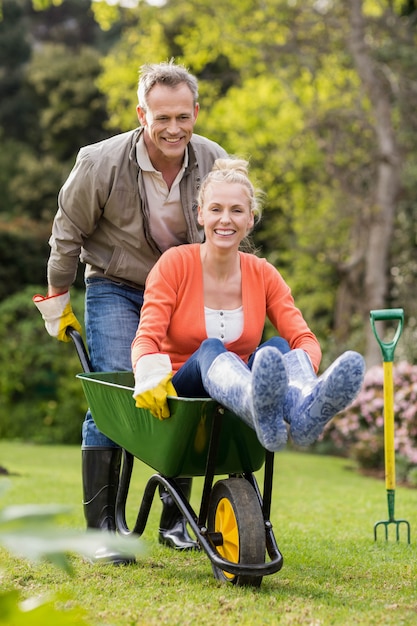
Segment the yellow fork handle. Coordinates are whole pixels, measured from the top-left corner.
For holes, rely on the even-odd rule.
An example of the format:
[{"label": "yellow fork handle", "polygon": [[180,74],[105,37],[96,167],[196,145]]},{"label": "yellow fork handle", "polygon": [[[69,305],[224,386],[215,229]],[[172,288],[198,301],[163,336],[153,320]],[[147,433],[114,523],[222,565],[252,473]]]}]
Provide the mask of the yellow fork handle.
[{"label": "yellow fork handle", "polygon": [[384,383],[384,443],[385,465],[385,470],[386,474],[385,478],[387,490],[394,490],[396,481],[395,470],[395,456],[394,433],[394,396],[393,373],[393,365],[392,361],[383,361]]}]

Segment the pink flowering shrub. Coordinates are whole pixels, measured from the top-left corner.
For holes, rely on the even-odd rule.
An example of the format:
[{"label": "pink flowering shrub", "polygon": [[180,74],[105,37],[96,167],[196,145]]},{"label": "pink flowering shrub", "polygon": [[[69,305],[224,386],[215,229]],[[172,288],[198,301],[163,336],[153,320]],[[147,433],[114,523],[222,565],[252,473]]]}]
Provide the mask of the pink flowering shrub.
[{"label": "pink flowering shrub", "polygon": [[[382,365],[370,368],[366,373],[362,389],[350,407],[336,416],[325,430],[322,441],[332,445],[337,452],[355,458],[362,468],[384,469],[384,377]],[[411,477],[416,477],[417,459],[417,367],[403,361],[393,365],[394,398],[395,442],[397,475],[401,472],[400,478],[416,483]]]}]

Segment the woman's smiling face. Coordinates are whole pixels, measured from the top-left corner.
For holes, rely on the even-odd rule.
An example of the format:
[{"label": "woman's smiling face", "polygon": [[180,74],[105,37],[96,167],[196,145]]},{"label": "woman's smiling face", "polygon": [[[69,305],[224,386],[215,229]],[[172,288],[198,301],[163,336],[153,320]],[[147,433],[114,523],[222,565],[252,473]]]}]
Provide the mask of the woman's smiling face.
[{"label": "woman's smiling face", "polygon": [[204,203],[198,210],[198,221],[204,228],[206,241],[222,247],[234,247],[238,248],[242,240],[248,235],[254,224],[254,216],[250,206],[250,201],[247,189],[240,183],[221,182],[213,181],[207,187],[205,192]]}]

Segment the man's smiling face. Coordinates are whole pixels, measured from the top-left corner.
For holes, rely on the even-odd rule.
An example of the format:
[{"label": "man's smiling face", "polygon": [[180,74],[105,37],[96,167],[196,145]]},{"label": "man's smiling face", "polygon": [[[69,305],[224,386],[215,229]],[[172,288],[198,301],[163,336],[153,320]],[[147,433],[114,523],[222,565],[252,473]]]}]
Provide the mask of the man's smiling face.
[{"label": "man's smiling face", "polygon": [[194,104],[192,92],[187,85],[184,83],[174,87],[157,84],[148,92],[146,110],[138,105],[137,110],[139,120],[144,129],[145,142],[152,163],[156,166],[160,160],[177,163],[182,161],[186,147],[191,138],[198,113],[198,104]]}]

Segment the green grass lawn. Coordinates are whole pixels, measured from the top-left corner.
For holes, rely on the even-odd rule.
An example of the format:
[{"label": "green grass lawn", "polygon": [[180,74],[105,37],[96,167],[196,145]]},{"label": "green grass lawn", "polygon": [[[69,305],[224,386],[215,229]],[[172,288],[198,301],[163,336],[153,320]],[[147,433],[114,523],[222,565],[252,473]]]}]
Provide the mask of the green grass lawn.
[{"label": "green grass lawn", "polygon": [[[276,455],[271,519],[278,544],[285,560],[281,572],[264,578],[260,589],[242,588],[214,580],[209,560],[204,553],[175,553],[157,543],[157,532],[160,504],[155,500],[142,540],[147,550],[132,567],[93,566],[76,556],[71,557],[76,573],[72,578],[49,564],[33,564],[0,550],[0,580],[2,589],[18,588],[24,598],[50,593],[69,593],[73,603],[84,606],[90,625],[196,626],[229,625],[348,625],[417,624],[416,538],[417,534],[417,491],[398,487],[396,491],[396,518],[405,518],[411,523],[411,545],[407,544],[405,535],[399,543],[381,537],[374,543],[373,524],[388,517],[385,482],[359,475],[351,462],[341,459],[286,451]],[[8,468],[10,486],[0,505],[35,503],[69,504],[73,511],[60,522],[67,527],[83,529],[80,451],[75,447],[49,447],[0,442],[0,466]],[[134,523],[145,483],[153,470],[136,461],[128,503],[128,523]],[[203,479],[194,479],[192,504],[198,510]]]}]

